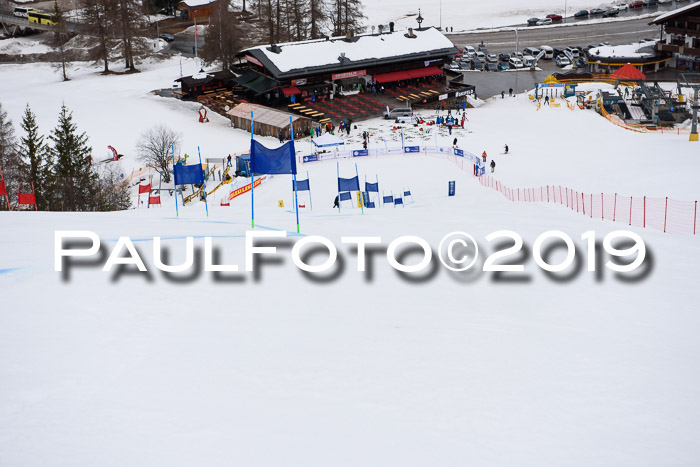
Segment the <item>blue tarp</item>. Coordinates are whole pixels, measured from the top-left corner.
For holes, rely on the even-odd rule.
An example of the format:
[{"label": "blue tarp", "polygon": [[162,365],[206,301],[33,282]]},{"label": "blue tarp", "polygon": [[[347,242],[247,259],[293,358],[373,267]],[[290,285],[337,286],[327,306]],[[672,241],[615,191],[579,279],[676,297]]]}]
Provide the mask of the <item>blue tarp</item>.
[{"label": "blue tarp", "polygon": [[366,191],[369,192],[379,192],[378,187],[378,182],[376,183],[371,183],[367,182],[365,183],[366,187]]},{"label": "blue tarp", "polygon": [[339,199],[340,201],[347,200],[352,200],[351,194],[348,192],[341,192],[339,195]]},{"label": "blue tarp", "polygon": [[174,181],[175,185],[196,184],[200,185],[204,183],[204,176],[201,164],[194,165],[176,165],[174,168]]},{"label": "blue tarp", "polygon": [[338,178],[338,192],[353,191],[360,191],[359,179],[357,175],[355,177],[348,179],[342,178]]},{"label": "blue tarp", "polygon": [[270,149],[266,147],[258,142],[253,140],[251,144],[251,171],[256,174],[297,174],[296,160],[293,141],[288,142],[276,149]]},{"label": "blue tarp", "polygon": [[[308,179],[306,180],[299,180],[295,183],[297,183],[297,191],[310,191],[309,181]],[[292,181],[292,189],[294,189],[294,181]]]}]

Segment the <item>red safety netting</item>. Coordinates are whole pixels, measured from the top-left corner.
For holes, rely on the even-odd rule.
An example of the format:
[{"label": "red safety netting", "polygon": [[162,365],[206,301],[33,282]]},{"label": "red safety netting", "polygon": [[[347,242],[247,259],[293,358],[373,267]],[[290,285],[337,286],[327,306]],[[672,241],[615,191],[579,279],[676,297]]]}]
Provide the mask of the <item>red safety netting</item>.
[{"label": "red safety netting", "polygon": [[498,191],[512,201],[557,203],[588,217],[641,227],[650,227],[669,233],[690,234],[694,236],[697,232],[697,201],[681,201],[664,198],[631,197],[618,194],[609,194],[601,193],[595,194],[579,192],[566,187],[552,185],[535,188],[509,188],[491,176],[480,176],[479,181],[482,185]]}]

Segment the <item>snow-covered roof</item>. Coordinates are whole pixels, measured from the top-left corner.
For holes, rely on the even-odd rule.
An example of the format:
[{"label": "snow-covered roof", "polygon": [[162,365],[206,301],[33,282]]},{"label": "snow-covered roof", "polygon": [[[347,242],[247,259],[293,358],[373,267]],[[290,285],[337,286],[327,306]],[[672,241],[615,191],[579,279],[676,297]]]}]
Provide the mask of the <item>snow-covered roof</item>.
[{"label": "snow-covered roof", "polygon": [[653,57],[656,55],[653,48],[656,42],[654,41],[640,41],[642,42],[632,44],[596,47],[589,50],[589,61],[594,62],[596,57],[603,58],[638,58]]},{"label": "snow-covered roof", "polygon": [[659,16],[649,24],[658,24],[664,22],[669,19],[677,15],[687,12],[696,8],[700,7],[700,0],[699,2],[695,2],[681,8],[676,9],[663,14]]},{"label": "snow-covered roof", "polygon": [[184,0],[179,3],[191,8],[205,6],[215,2],[218,0]]},{"label": "snow-covered roof", "polygon": [[349,39],[343,37],[278,44],[273,47],[269,45],[254,47],[242,51],[240,55],[250,55],[262,62],[272,72],[277,75],[299,70],[309,70],[314,68],[327,67],[356,69],[372,62],[406,56],[418,56],[431,53],[451,54],[457,52],[452,42],[436,29],[427,28],[423,30],[413,30],[413,37],[408,37],[408,31],[396,31],[392,33],[360,35]]},{"label": "snow-covered roof", "polygon": [[290,123],[290,115],[293,121],[306,118],[301,116],[281,111],[260,105],[248,103],[242,103],[227,112],[228,115],[250,120],[252,110],[254,117],[256,123],[264,124],[280,128],[286,128]]}]

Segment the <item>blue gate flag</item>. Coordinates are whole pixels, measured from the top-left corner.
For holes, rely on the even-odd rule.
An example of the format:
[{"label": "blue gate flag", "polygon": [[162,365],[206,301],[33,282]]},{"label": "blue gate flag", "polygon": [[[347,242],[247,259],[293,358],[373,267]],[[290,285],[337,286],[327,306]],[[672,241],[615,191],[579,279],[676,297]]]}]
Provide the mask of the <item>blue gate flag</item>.
[{"label": "blue gate flag", "polygon": [[365,191],[366,192],[362,192],[363,204],[364,202],[365,206],[370,202],[369,193]]},{"label": "blue gate flag", "polygon": [[338,192],[355,191],[360,191],[359,181],[359,177],[358,176],[348,179],[342,178],[338,178]]},{"label": "blue gate flag", "polygon": [[297,174],[296,160],[293,141],[288,142],[276,149],[270,149],[258,142],[252,139],[250,156],[251,164],[251,172],[258,174]]},{"label": "blue gate flag", "polygon": [[385,204],[390,203],[388,204],[393,203],[393,196],[383,196],[383,201]]},{"label": "blue gate flag", "polygon": [[200,185],[204,183],[204,177],[201,164],[194,165],[174,165],[174,181],[175,185],[196,184]]},{"label": "blue gate flag", "polygon": [[371,183],[367,182],[365,183],[366,187],[366,191],[369,192],[374,192],[378,193],[379,192],[378,187],[378,182],[376,183]]},{"label": "blue gate flag", "polygon": [[[308,179],[306,180],[297,180],[296,185],[297,190],[300,191],[310,191],[309,181]],[[294,189],[294,186],[292,186],[292,189]]]},{"label": "blue gate flag", "polygon": [[352,200],[351,193],[349,192],[341,192],[339,195],[339,201],[348,200]]},{"label": "blue gate flag", "polygon": [[403,202],[402,198],[395,198],[394,200],[394,204],[397,205],[403,205]]},{"label": "blue gate flag", "polygon": [[408,191],[404,191],[404,196],[411,196],[411,193],[409,189]]}]

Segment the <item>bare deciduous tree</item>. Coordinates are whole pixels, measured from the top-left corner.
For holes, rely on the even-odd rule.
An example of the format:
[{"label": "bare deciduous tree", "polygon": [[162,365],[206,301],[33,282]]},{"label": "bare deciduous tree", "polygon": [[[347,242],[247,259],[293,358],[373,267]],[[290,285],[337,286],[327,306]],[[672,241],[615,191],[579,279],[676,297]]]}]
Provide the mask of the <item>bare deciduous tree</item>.
[{"label": "bare deciduous tree", "polygon": [[158,125],[148,130],[142,134],[137,144],[138,155],[139,159],[148,167],[155,169],[161,176],[163,181],[167,183],[170,182],[170,171],[172,163],[172,148],[175,147],[175,151],[177,151],[181,141],[181,134],[178,133],[162,125]]},{"label": "bare deciduous tree", "polygon": [[98,62],[101,60],[104,64],[104,73],[109,73],[109,52],[115,42],[112,38],[111,29],[115,22],[115,14],[117,6],[116,0],[81,0],[81,4],[83,8],[83,16],[87,29],[86,33],[91,37],[95,39],[97,44],[91,58]]}]

